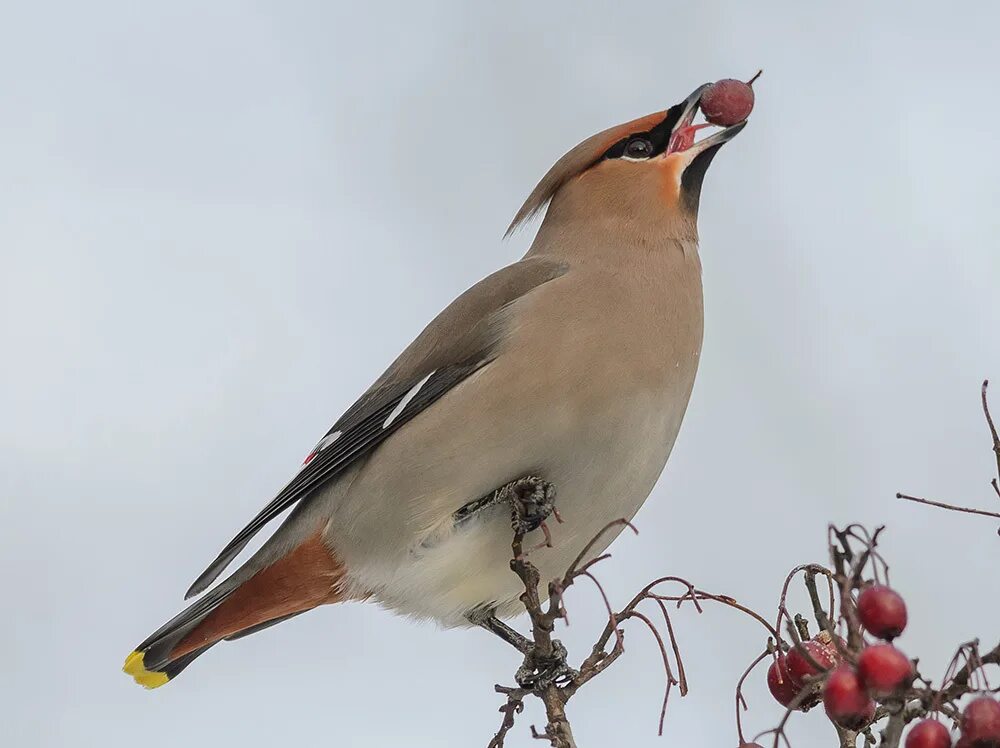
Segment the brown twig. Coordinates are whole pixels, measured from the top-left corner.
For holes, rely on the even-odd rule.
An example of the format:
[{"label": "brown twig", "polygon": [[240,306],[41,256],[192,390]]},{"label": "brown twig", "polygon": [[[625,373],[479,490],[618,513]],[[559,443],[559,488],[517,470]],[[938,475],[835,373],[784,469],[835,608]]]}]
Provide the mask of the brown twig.
[{"label": "brown twig", "polygon": [[[703,612],[697,601],[714,601],[739,611],[751,617],[763,626],[773,638],[780,639],[778,633],[761,615],[737,602],[734,598],[724,595],[717,595],[695,588],[686,581],[677,577],[663,577],[648,585],[640,594],[643,599],[647,598],[667,602],[676,602],[678,608],[686,601],[691,601],[699,613]],[[690,588],[684,595],[676,596],[669,596],[652,593],[651,589],[658,585],[668,581],[675,581],[686,585]]]},{"label": "brown twig", "polygon": [[[547,597],[543,599],[539,592],[539,571],[530,560],[523,543],[525,532],[516,524],[512,547],[511,569],[521,580],[524,590],[520,597],[531,622],[530,646],[516,678],[520,688],[497,686],[497,690],[507,696],[507,702],[500,709],[504,719],[488,748],[501,748],[517,714],[523,710],[524,699],[530,695],[540,698],[545,707],[548,722],[543,732],[532,727],[532,736],[548,741],[553,748],[576,748],[565,708],[567,702],[581,687],[606,669],[624,653],[624,623],[635,618],[651,631],[659,650],[666,678],[666,684],[660,713],[659,731],[662,735],[669,696],[674,686],[679,687],[682,696],[688,692],[687,676],[671,618],[664,602],[676,602],[679,607],[688,600],[701,612],[700,601],[712,600],[745,613],[761,623],[775,639],[778,633],[761,616],[730,597],[704,592],[682,578],[669,576],[655,580],[639,591],[625,607],[615,612],[601,583],[592,570],[595,564],[610,557],[606,553],[586,560],[604,535],[615,528],[627,527],[637,533],[636,527],[622,518],[606,525],[587,544],[570,565],[563,577],[550,582],[547,587]],[[577,672],[567,666],[565,649],[552,637],[557,619],[567,620],[564,599],[565,592],[579,577],[586,577],[597,587],[608,616],[606,626]],[[646,600],[655,601],[663,616],[664,628],[662,632],[652,620],[637,608]],[[658,585],[675,582],[685,587],[682,595],[662,595],[655,591]],[[670,658],[671,651],[676,665],[676,676]],[[606,649],[613,636],[615,641],[611,649]]]},{"label": "brown twig", "polygon": [[527,692],[523,689],[517,688],[508,688],[497,684],[494,690],[507,696],[507,703],[499,708],[499,712],[504,714],[500,728],[486,748],[502,748],[507,734],[514,725],[516,715],[522,712],[524,708],[523,700]]},{"label": "brown twig", "polygon": [[967,656],[965,665],[954,674],[946,684],[942,684],[942,688],[932,703],[942,703],[954,701],[972,690],[970,683],[974,676],[983,669],[984,665],[1000,665],[1000,644],[984,655],[978,654],[978,642],[971,642],[960,647],[959,655],[963,649],[971,646],[971,656]]},{"label": "brown twig", "polygon": [[1000,436],[994,423],[989,408],[987,397],[987,389],[989,384],[989,380],[984,380],[981,390],[982,407],[992,438],[992,448],[995,455],[997,466],[997,477],[991,481],[995,491],[1000,495],[1000,487],[997,482],[997,478],[1000,478]]},{"label": "brown twig", "polygon": [[750,664],[743,673],[737,683],[735,695],[736,707],[736,722],[738,738],[741,745],[747,742],[742,729],[742,716],[741,712],[749,708],[742,692],[742,688],[747,678],[760,662],[767,658],[772,656],[770,649],[765,649],[764,652],[757,656]]},{"label": "brown twig", "polygon": [[[815,619],[820,629],[826,631],[835,643],[839,640],[834,629],[834,621],[836,621],[834,584],[832,579],[833,573],[824,567],[816,565],[811,565],[804,573],[804,583],[809,595]],[[829,599],[828,604],[829,614],[820,601],[816,581],[817,574],[821,574],[827,579]]]},{"label": "brown twig", "polygon": [[666,648],[662,637],[656,627],[648,617],[638,611],[634,610],[629,613],[629,617],[636,618],[644,622],[653,635],[659,649],[666,674],[666,683],[659,721],[658,734],[662,737],[665,716],[671,688],[678,683],[671,670]]},{"label": "brown twig", "polygon": [[896,498],[932,506],[953,511],[997,518],[1000,518],[1000,513],[996,512],[968,507],[964,507],[945,503],[923,498],[897,493]]},{"label": "brown twig", "polygon": [[[531,620],[533,648],[526,657],[523,668],[538,669],[545,663],[559,664],[554,641],[551,635],[554,629],[554,620],[561,614],[558,600],[554,609],[551,601],[554,585],[550,585],[550,604],[548,610],[543,610],[538,591],[539,577],[538,569],[527,559],[523,551],[524,532],[515,531],[512,547],[513,555],[510,566],[521,580],[525,589],[520,598]],[[554,681],[539,681],[538,685],[530,691],[544,703],[548,722],[544,731],[540,733],[532,726],[533,737],[549,740],[551,748],[576,748],[571,728],[566,716],[565,707],[566,699]]]},{"label": "brown twig", "polygon": [[662,613],[667,630],[669,640],[671,644],[678,670],[678,684],[680,691],[682,697],[687,695],[688,691],[687,679],[685,670],[679,647],[668,611],[663,601],[657,600],[657,603]]},{"label": "brown twig", "polygon": [[[998,476],[991,479],[990,484],[1000,499],[1000,450],[1000,437],[990,411],[987,396],[989,380],[984,380],[981,389],[981,404],[991,437],[991,448],[995,457]],[[897,493],[896,498],[936,507],[951,511],[989,517],[1000,520],[1000,513],[976,508],[956,505],[909,495]]]}]

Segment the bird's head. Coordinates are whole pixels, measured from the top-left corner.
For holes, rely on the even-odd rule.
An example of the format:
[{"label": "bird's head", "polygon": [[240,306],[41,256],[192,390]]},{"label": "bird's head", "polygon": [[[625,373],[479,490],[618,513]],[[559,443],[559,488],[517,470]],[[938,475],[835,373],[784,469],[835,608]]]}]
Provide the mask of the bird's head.
[{"label": "bird's head", "polygon": [[633,226],[679,236],[696,236],[696,221],[702,184],[706,170],[721,146],[737,135],[746,124],[745,120],[695,142],[698,130],[715,125],[693,125],[701,97],[711,85],[707,84],[695,90],[684,100],[668,109],[605,130],[583,141],[559,159],[537,185],[508,228],[508,234],[551,203],[545,222],[561,224],[599,221]]}]

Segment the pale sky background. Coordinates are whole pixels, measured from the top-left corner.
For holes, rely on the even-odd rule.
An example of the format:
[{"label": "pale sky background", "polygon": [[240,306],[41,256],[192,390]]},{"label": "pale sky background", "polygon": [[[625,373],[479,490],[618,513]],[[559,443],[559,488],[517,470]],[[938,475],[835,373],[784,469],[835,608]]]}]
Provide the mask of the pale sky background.
[{"label": "pale sky background", "polygon": [[[823,557],[826,522],[889,523],[884,547],[911,610],[911,628],[899,644],[937,677],[956,643],[980,635],[992,646],[1000,628],[996,523],[895,502],[897,489],[996,509],[987,436],[977,398],[981,379],[994,376],[1000,412],[1000,151],[996,53],[1000,8],[983,2],[945,9],[940,3],[389,3],[113,2],[0,4],[0,579],[0,726],[10,746],[485,746],[499,722],[494,682],[511,682],[514,652],[480,631],[444,632],[362,605],[325,608],[238,643],[217,647],[167,687],[146,693],[118,671],[125,653],[180,608],[182,592],[228,539],[284,483],[319,436],[437,311],[479,277],[521,256],[535,228],[501,242],[506,224],[537,179],[569,146],[607,126],[674,104],[702,82],[764,70],[750,126],[717,158],[706,179],[700,219],[707,309],[705,352],[691,407],[666,473],[637,520],[642,535],[619,540],[600,574],[618,604],[653,576],[676,573],[770,613],[787,568]],[[654,644],[640,629],[631,631],[626,658],[569,704],[579,745],[734,746],[733,686],[763,642],[759,628],[726,609],[676,616],[693,692],[670,703],[664,739],[655,736],[662,678]],[[579,659],[603,623],[596,594],[582,587],[570,596],[573,625],[563,636]],[[749,687],[751,732],[774,725],[782,713],[766,694],[762,669]],[[829,727],[818,713],[794,720],[798,745],[831,745]],[[534,705],[514,729],[509,746],[532,746],[527,726],[544,718]]]}]

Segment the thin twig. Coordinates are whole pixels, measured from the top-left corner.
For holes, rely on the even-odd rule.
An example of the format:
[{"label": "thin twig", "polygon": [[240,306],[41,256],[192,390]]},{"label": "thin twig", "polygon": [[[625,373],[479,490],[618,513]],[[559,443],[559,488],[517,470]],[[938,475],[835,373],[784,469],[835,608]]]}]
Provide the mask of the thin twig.
[{"label": "thin twig", "polygon": [[670,641],[677,665],[678,671],[678,684],[682,698],[688,694],[688,687],[685,669],[670,617],[665,604],[661,601],[657,599],[657,603],[662,613],[667,629],[668,637]]},{"label": "thin twig", "polygon": [[985,665],[990,664],[996,665],[1000,664],[1000,643],[994,649],[983,655],[967,658],[966,664],[952,677],[950,682],[947,686],[942,688],[938,702],[947,702],[955,700],[969,691],[969,684],[975,673]]},{"label": "thin twig", "polygon": [[953,511],[991,517],[1000,519],[1000,513],[968,507],[963,507],[918,497],[897,493],[895,498],[928,505]]},{"label": "thin twig", "polygon": [[741,712],[747,709],[748,705],[742,693],[742,687],[747,678],[760,662],[772,655],[769,649],[765,649],[764,652],[754,659],[746,669],[737,682],[735,698],[736,704],[736,721],[738,738],[741,744],[746,743],[742,727],[742,716]]},{"label": "thin twig", "polygon": [[629,615],[644,622],[653,635],[656,641],[660,651],[666,675],[666,683],[659,721],[658,735],[662,736],[664,723],[668,700],[672,686],[678,683],[671,670],[667,653],[662,637],[656,627],[648,617],[638,611],[632,610]]},{"label": "thin twig", "polygon": [[500,728],[486,748],[503,748],[506,735],[514,725],[515,716],[523,711],[524,707],[523,700],[526,693],[523,689],[515,688],[509,688],[498,685],[494,687],[497,692],[507,695],[507,703],[498,710],[504,715]]},{"label": "thin twig", "polygon": [[[981,391],[981,397],[984,414],[988,424],[992,439],[992,447],[996,458],[998,478],[1000,478],[1000,436],[994,423],[989,408],[987,398],[987,389],[989,384],[989,380],[984,380]],[[1000,489],[997,485],[996,479],[991,483],[999,495]]]}]

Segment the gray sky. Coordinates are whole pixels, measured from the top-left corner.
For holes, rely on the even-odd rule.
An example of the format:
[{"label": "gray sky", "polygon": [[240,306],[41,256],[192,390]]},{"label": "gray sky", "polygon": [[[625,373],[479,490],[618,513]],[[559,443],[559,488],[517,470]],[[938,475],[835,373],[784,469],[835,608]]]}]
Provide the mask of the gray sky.
[{"label": "gray sky", "polygon": [[[0,618],[0,715],[10,746],[335,745],[484,746],[499,722],[494,682],[510,682],[515,654],[475,630],[443,632],[364,605],[330,607],[206,655],[167,688],[145,693],[117,670],[129,649],[179,608],[183,590],[239,526],[273,496],[318,437],[436,312],[469,284],[522,254],[534,229],[501,243],[507,222],[537,179],[570,146],[601,128],[671,105],[705,81],[764,70],[750,127],[718,157],[707,178],[700,211],[707,311],[705,350],[692,404],[666,473],[637,519],[642,535],[617,541],[601,577],[618,603],[651,577],[672,572],[770,611],[787,568],[821,558],[827,521],[889,522],[885,545],[913,621],[900,645],[937,676],[955,644],[978,635],[994,642],[1000,611],[995,582],[1000,543],[990,522],[894,502],[898,489],[997,508],[987,486],[992,461],[977,400],[979,381],[993,375],[1000,412],[1000,322],[996,31],[1000,10],[984,2],[945,12],[939,3],[700,3],[211,3],[5,3],[0,18],[0,352],[0,576],[7,610]],[[580,745],[735,745],[731,689],[763,642],[758,628],[727,610],[677,617],[693,693],[670,703],[666,739],[654,737],[662,679],[654,644],[636,628],[627,657],[570,705]],[[564,637],[581,657],[602,624],[600,602],[583,587],[569,598],[574,623]],[[752,730],[771,727],[781,714],[764,692],[762,671],[750,686]],[[792,727],[803,745],[828,744],[822,716],[806,715]],[[543,716],[534,708],[522,717],[509,745],[533,746],[526,727]]]}]

